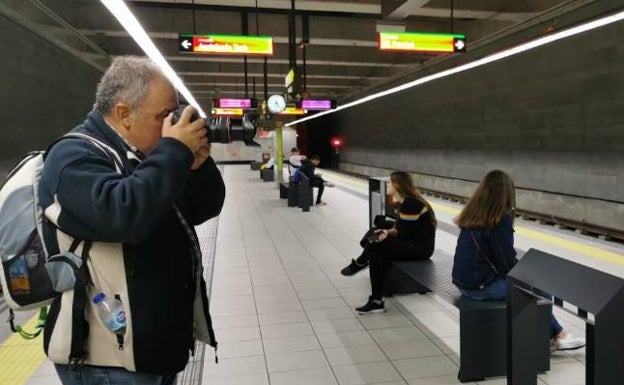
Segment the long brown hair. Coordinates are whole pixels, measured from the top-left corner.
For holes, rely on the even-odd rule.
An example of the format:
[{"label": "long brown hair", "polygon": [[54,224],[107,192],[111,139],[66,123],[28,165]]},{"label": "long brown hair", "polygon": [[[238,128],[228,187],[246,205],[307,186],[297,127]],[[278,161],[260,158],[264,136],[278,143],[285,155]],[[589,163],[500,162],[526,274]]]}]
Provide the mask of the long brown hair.
[{"label": "long brown hair", "polygon": [[437,221],[434,213],[430,205],[422,196],[414,185],[412,177],[407,172],[401,171],[395,171],[390,175],[390,179],[397,193],[403,197],[411,197],[416,199],[424,205],[427,209],[429,211],[432,224],[435,228],[437,225]]},{"label": "long brown hair", "polygon": [[513,214],[516,202],[515,195],[515,187],[512,178],[505,172],[498,170],[492,170],[483,179],[470,199],[462,211],[454,220],[459,227],[465,229],[479,227],[493,227],[497,225],[506,214]]}]

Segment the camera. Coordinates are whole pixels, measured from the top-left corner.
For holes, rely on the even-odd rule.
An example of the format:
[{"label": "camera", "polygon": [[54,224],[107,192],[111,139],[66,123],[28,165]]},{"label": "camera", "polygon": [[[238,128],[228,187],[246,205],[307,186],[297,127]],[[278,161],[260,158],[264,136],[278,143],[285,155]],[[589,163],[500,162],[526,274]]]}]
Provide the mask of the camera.
[{"label": "camera", "polygon": [[[230,143],[234,141],[242,141],[248,146],[260,146],[253,140],[256,134],[257,120],[257,114],[253,112],[247,112],[239,119],[234,119],[230,117],[209,117],[205,119],[206,123],[205,128],[207,132],[207,138],[210,143]],[[176,124],[179,120],[183,111],[187,105],[180,105],[173,113],[172,123]],[[198,113],[194,112],[191,116],[190,121],[192,122],[200,118]]]}]

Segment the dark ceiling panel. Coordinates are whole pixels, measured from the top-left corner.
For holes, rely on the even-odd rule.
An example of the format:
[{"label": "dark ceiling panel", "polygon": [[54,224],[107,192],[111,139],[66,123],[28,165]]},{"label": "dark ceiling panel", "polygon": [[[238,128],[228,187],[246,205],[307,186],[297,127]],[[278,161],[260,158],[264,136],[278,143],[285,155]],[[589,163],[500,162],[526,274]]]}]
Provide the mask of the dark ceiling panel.
[{"label": "dark ceiling panel", "polygon": [[[418,68],[427,61],[441,55],[421,53],[380,52],[377,47],[377,31],[379,23],[385,23],[374,10],[381,7],[378,0],[329,0],[322,2],[324,8],[319,10],[320,1],[302,1],[298,3],[315,11],[297,10],[296,24],[297,41],[301,40],[304,14],[309,20],[309,43],[306,49],[307,86],[339,96],[349,94],[356,90]],[[234,6],[222,0],[208,1],[196,0],[194,6],[191,0],[161,1],[133,1],[127,2],[159,49],[186,81],[210,83],[238,84],[243,76],[243,56],[185,55],[178,52],[177,33],[205,33],[242,34],[242,13],[248,12],[248,29],[251,34],[258,32],[275,38],[274,55],[267,60],[270,83],[279,84],[289,69],[288,59],[288,10]],[[142,52],[103,5],[97,0],[38,0],[79,32],[79,34],[99,47],[109,56],[130,54],[141,55]],[[470,44],[548,9],[566,2],[565,0],[454,0],[454,6],[461,18],[454,20],[454,30],[468,35]],[[450,32],[449,0],[406,0],[405,20],[393,20],[411,31],[434,32]],[[76,32],[59,27],[52,19],[38,21],[60,38]],[[249,57],[248,70],[250,74],[261,75],[263,70],[262,57]],[[94,56],[82,46],[73,44],[77,54]],[[297,49],[297,65],[303,64],[303,50]]]}]

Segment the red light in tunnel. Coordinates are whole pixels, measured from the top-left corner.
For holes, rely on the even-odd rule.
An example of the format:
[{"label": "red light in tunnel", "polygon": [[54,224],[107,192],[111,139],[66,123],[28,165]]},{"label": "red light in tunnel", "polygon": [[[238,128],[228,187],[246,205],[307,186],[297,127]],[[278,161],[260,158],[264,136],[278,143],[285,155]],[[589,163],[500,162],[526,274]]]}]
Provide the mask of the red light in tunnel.
[{"label": "red light in tunnel", "polygon": [[332,147],[335,148],[339,148],[343,146],[344,142],[342,138],[332,138],[330,141]]}]

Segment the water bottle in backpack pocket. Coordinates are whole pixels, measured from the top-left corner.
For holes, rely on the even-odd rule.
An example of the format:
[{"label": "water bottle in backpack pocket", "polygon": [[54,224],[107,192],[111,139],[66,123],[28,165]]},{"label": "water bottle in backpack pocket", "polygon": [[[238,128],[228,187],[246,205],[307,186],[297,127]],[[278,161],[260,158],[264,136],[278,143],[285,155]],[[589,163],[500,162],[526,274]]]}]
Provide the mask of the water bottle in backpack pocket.
[{"label": "water bottle in backpack pocket", "polygon": [[97,313],[99,317],[109,330],[115,334],[117,341],[119,351],[124,351],[124,336],[126,332],[126,326],[127,322],[125,310],[121,301],[118,296],[107,298],[105,294],[100,292],[95,296],[93,297],[92,302],[95,304]]},{"label": "water bottle in backpack pocket", "polygon": [[9,283],[10,290],[17,296],[31,294],[30,285],[29,274],[25,256],[22,255],[15,258],[6,265],[8,265]]}]

